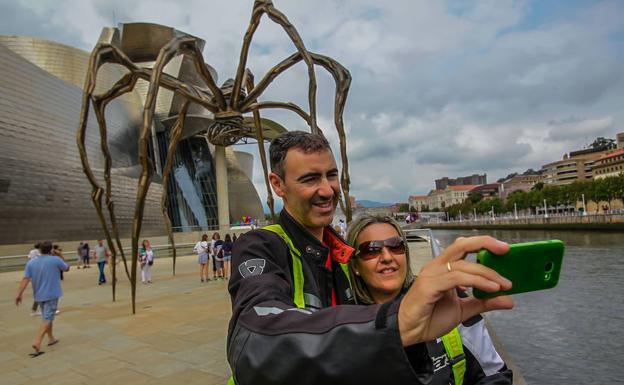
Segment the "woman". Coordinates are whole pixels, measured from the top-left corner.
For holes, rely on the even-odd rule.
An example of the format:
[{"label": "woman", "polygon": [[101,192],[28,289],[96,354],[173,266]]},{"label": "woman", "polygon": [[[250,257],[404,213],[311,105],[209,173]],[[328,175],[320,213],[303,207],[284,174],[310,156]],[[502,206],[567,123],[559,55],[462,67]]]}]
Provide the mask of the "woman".
[{"label": "woman", "polygon": [[208,238],[207,234],[203,234],[201,240],[202,241],[197,242],[194,247],[194,251],[198,254],[198,262],[200,265],[200,280],[202,283],[206,281],[206,282],[210,281],[208,274],[208,260],[209,258],[208,253],[209,249]]},{"label": "woman", "polygon": [[[410,267],[409,250],[403,233],[398,222],[388,216],[375,216],[364,214],[351,223],[346,241],[356,249],[349,263],[353,287],[357,301],[362,304],[380,304],[394,299],[403,295],[415,279]],[[405,351],[417,374],[424,382],[432,384],[454,384],[460,382],[455,380],[456,376],[463,377],[463,384],[512,384],[512,374],[494,348],[483,319],[479,315],[465,322],[445,336],[426,343],[430,361],[425,362],[416,353],[416,349],[408,347]],[[450,341],[457,341],[461,338],[463,356],[444,348]],[[465,357],[465,373],[461,374],[462,358]],[[458,291],[461,297],[467,294]]]},{"label": "woman", "polygon": [[230,275],[230,263],[231,259],[233,242],[230,236],[230,234],[226,234],[224,242],[222,246],[223,258],[223,275],[226,280],[228,280]]},{"label": "woman", "polygon": [[139,251],[139,258],[141,265],[141,278],[143,284],[152,284],[152,279],[151,268],[153,264],[154,258],[154,253],[149,241],[146,239],[142,241],[142,246]]},{"label": "woman", "polygon": [[216,280],[217,278],[217,265],[216,260],[217,254],[215,245],[216,241],[220,239],[220,235],[218,232],[214,232],[210,243],[210,252],[212,259],[213,275],[213,279]]}]

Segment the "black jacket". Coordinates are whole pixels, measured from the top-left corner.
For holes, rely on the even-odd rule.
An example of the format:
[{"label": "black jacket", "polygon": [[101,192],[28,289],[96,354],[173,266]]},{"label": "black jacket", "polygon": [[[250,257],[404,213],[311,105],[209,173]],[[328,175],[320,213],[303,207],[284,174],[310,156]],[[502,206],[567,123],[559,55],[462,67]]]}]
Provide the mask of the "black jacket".
[{"label": "black jacket", "polygon": [[[249,232],[240,237],[234,245],[232,260],[232,271],[229,287],[233,309],[228,334],[227,356],[237,385],[288,384],[380,384],[390,381],[394,384],[430,384],[433,371],[426,344],[422,343],[404,349],[399,335],[397,317],[399,300],[380,305],[360,306],[348,304],[352,301],[346,278],[334,260],[331,271],[324,267],[329,250],[283,210],[279,222],[302,254],[301,259],[304,276],[304,294],[306,298],[306,309],[298,309],[293,302],[292,259],[287,245],[276,233],[261,229]],[[331,307],[331,290],[333,286],[340,306]],[[342,253],[350,248],[341,241],[334,248]],[[329,227],[326,231],[334,240],[339,239]]]}]

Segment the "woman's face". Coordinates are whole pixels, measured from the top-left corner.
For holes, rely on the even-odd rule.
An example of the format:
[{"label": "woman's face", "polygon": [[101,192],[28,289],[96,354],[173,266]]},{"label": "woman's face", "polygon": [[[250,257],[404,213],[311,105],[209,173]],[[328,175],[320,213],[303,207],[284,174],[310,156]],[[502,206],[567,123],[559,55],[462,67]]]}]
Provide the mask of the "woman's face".
[{"label": "woman's face", "polygon": [[[400,291],[406,278],[407,272],[407,259],[405,253],[393,253],[388,247],[384,246],[378,254],[370,254],[368,259],[365,255],[364,258],[357,257],[355,261],[356,274],[359,274],[366,284],[372,296],[376,303],[380,303],[385,302],[395,297]],[[399,235],[395,228],[391,225],[386,223],[376,223],[367,226],[360,233],[356,241],[358,247],[363,243],[369,241],[382,241]]]}]

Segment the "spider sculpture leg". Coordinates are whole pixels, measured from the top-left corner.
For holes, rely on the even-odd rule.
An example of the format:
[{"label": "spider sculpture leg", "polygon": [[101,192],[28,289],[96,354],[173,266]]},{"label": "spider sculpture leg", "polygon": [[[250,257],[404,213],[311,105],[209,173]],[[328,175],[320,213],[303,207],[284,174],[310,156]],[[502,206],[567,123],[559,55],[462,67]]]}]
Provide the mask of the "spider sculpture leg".
[{"label": "spider sculpture leg", "polygon": [[[127,261],[120,239],[112,197],[111,178],[111,167],[112,161],[107,140],[107,128],[105,118],[105,109],[109,102],[122,95],[133,90],[139,77],[132,73],[128,73],[121,78],[109,91],[101,95],[95,96],[92,99],[94,109],[100,130],[100,137],[102,152],[105,158],[105,163],[104,176],[106,184],[106,204],[108,208],[112,230],[114,236],[124,264],[126,275],[130,280],[130,274],[128,268]],[[113,292],[115,292],[116,264],[116,254],[113,248],[112,256],[113,262],[112,270],[113,272]]]},{"label": "spider sculpture leg", "polygon": [[[266,156],[264,145],[264,139],[259,111],[253,111],[254,124],[256,132],[259,152],[263,169],[265,182],[267,190],[267,202],[270,210],[272,221],[276,220],[274,209],[274,202],[269,180]],[[247,92],[251,92],[254,87],[254,77],[250,70],[247,70],[246,83]]]},{"label": "spider sculpture leg", "polygon": [[163,171],[162,179],[163,189],[161,199],[161,209],[165,222],[169,239],[171,243],[173,252],[173,273],[175,276],[176,256],[176,250],[175,243],[172,231],[172,225],[167,210],[168,183],[177,146],[182,135],[184,122],[190,102],[187,99],[182,106],[175,124],[171,132],[166,161]]},{"label": "spider sculpture leg", "polygon": [[[99,219],[106,238],[108,246],[111,251],[114,261],[116,256],[116,250],[113,244],[110,232],[103,213],[102,206],[102,196],[103,190],[95,177],[89,163],[85,145],[87,121],[88,117],[90,103],[93,102],[93,92],[95,88],[97,79],[97,72],[100,66],[112,60],[110,45],[98,44],[90,56],[83,95],[81,113],[78,131],[77,132],[77,143],[81,160],[83,166],[83,170],[92,186],[92,192],[91,196]],[[104,131],[104,136],[101,136],[102,144],[106,143],[106,136]],[[115,299],[115,290],[113,285],[113,302]],[[110,161],[110,153],[107,160]],[[131,68],[134,65],[129,63]],[[109,199],[107,196],[107,204]]]},{"label": "spider sculpture leg", "polygon": [[239,101],[242,83],[246,67],[246,63],[252,38],[263,14],[267,14],[268,17],[283,28],[297,49],[307,66],[309,79],[309,97],[310,118],[308,122],[313,133],[319,134],[320,131],[317,125],[316,112],[316,94],[317,86],[313,63],[312,59],[296,29],[289,21],[286,16],[274,7],[271,0],[257,0],[254,5],[251,20],[243,41],[233,89],[233,93],[231,103],[232,106],[237,106]]},{"label": "spider sculpture leg", "polygon": [[[131,271],[133,313],[135,313],[136,281],[136,276],[138,252],[138,239],[140,235],[144,210],[146,196],[151,182],[152,166],[151,162],[148,156],[148,141],[151,134],[150,130],[153,120],[153,116],[157,97],[163,75],[163,70],[166,64],[174,57],[182,53],[187,52],[192,54],[199,52],[196,48],[196,41],[193,37],[183,36],[174,39],[161,48],[151,73],[149,88],[146,97],[143,115],[143,125],[140,132],[139,141],[139,159],[142,169],[139,179],[135,210],[132,231],[132,249],[133,257]],[[201,105],[214,112],[217,110],[213,104],[200,102]],[[201,56],[193,55],[195,61],[199,61]],[[211,78],[207,68],[205,73]],[[205,66],[202,58],[201,65]],[[218,96],[214,97],[218,100]]]}]

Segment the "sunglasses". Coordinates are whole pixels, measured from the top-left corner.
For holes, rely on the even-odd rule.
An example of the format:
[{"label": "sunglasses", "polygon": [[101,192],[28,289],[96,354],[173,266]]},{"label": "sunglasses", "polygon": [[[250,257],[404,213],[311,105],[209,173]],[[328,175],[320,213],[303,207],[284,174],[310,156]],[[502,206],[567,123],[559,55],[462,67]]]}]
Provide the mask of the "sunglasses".
[{"label": "sunglasses", "polygon": [[363,260],[369,260],[378,257],[382,251],[383,247],[387,247],[391,253],[396,254],[402,254],[406,252],[405,244],[404,240],[400,236],[396,236],[383,240],[378,240],[366,241],[359,245],[354,256]]}]

